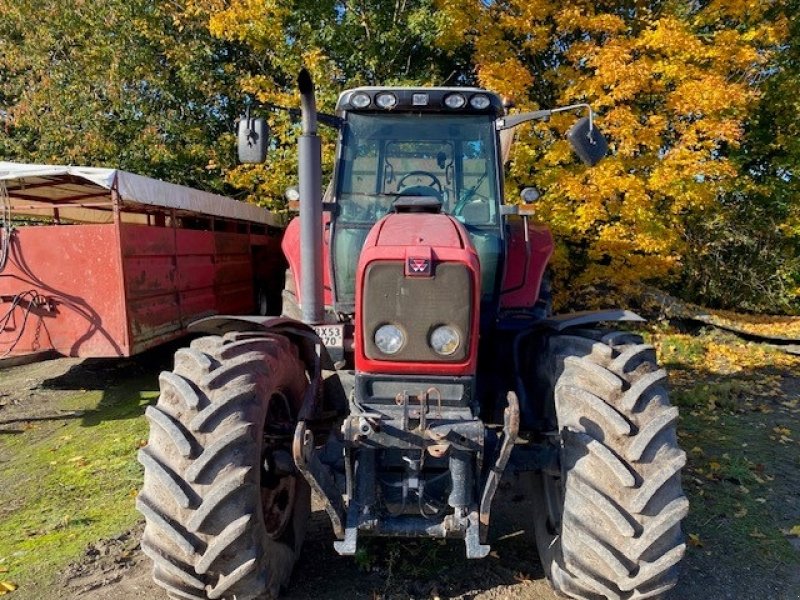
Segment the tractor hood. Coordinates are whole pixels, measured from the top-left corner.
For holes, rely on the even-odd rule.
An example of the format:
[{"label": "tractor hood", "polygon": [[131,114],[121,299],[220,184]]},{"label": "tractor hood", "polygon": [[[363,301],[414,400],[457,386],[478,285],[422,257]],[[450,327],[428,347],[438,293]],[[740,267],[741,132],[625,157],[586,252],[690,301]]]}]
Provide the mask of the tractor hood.
[{"label": "tractor hood", "polygon": [[400,246],[419,246],[466,249],[471,246],[468,235],[462,226],[454,219],[445,215],[431,214],[393,214],[386,217],[375,226],[365,244],[379,247]]}]

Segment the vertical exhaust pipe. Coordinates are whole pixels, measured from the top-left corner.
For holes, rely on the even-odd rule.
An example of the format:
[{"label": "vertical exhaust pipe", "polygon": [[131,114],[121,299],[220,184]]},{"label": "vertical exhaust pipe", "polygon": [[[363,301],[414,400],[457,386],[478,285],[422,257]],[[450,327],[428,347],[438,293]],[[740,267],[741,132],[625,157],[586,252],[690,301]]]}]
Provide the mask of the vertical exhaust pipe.
[{"label": "vertical exhaust pipe", "polygon": [[317,115],[313,81],[309,72],[304,67],[298,75],[298,85],[301,97],[302,132],[298,147],[298,166],[300,205],[300,215],[301,271],[300,284],[302,321],[308,324],[318,324],[324,321],[322,230],[321,141],[317,133]]}]

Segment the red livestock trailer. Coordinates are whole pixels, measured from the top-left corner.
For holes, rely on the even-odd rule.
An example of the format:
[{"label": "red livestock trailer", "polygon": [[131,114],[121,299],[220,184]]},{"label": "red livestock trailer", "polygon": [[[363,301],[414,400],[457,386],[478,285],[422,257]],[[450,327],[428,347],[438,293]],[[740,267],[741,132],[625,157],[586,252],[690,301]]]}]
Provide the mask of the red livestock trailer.
[{"label": "red livestock trailer", "polygon": [[184,334],[189,322],[210,314],[265,314],[280,298],[285,266],[280,247],[282,229],[276,216],[263,208],[224,197],[112,169],[30,165],[0,162],[0,359],[52,350],[67,356],[94,357],[129,356]]}]

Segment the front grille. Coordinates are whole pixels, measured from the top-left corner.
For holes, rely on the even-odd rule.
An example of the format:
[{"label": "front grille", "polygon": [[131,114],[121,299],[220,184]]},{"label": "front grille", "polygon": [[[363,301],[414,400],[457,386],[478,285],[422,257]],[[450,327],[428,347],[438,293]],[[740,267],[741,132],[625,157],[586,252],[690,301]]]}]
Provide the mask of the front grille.
[{"label": "front grille", "polygon": [[[405,277],[403,263],[392,261],[375,261],[368,266],[365,274],[362,310],[365,354],[369,359],[400,361],[423,361],[456,362],[463,361],[468,354],[473,294],[471,276],[467,266],[457,263],[435,263],[433,277]],[[445,324],[453,326],[460,332],[462,343],[453,355],[445,357],[435,353],[429,346],[428,338],[433,328]],[[387,323],[392,323],[401,327],[405,332],[407,340],[405,345],[397,354],[385,355],[374,344],[374,334],[377,328]]]}]

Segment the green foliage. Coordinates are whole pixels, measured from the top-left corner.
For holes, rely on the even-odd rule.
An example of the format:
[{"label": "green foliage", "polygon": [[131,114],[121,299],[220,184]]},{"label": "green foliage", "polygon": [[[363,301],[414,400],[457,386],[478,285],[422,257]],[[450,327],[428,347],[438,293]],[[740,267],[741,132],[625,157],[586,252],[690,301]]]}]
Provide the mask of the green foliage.
[{"label": "green foliage", "polygon": [[102,0],[90,2],[55,3],[38,0],[0,0],[0,123],[0,155],[4,160],[117,167],[168,180],[214,190],[223,190],[223,172],[234,164],[232,129],[236,98],[240,96],[236,83],[251,61],[236,45],[213,38],[202,20],[176,20],[174,5],[143,0]]},{"label": "green foliage", "polygon": [[800,0],[774,3],[768,17],[775,20],[785,17],[788,29],[781,47],[759,81],[760,99],[750,112],[741,148],[734,154],[740,174],[753,182],[750,186],[741,185],[721,203],[720,210],[703,221],[693,223],[690,229],[690,243],[695,253],[687,258],[684,274],[687,296],[703,304],[763,312],[800,314],[800,118],[800,22],[796,17],[800,8]]},{"label": "green foliage", "polygon": [[800,314],[800,235],[789,230],[790,214],[779,200],[793,183],[769,181],[766,193],[753,192],[749,195],[738,193],[723,197],[715,211],[707,211],[687,221],[686,231],[687,245],[691,250],[683,259],[680,284],[673,291],[684,298],[710,308],[722,308],[778,314]]}]

